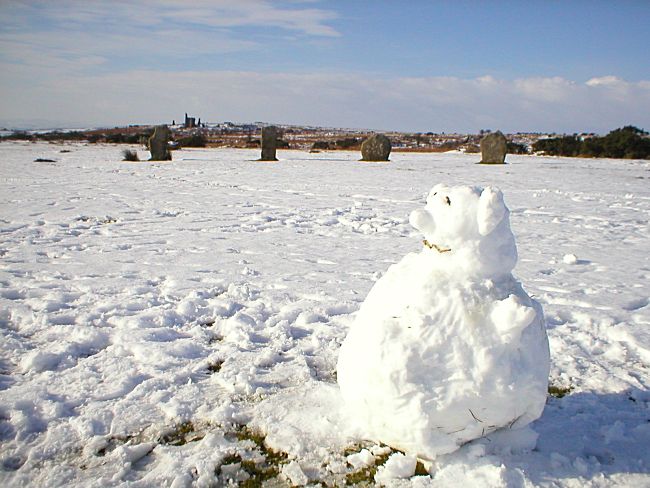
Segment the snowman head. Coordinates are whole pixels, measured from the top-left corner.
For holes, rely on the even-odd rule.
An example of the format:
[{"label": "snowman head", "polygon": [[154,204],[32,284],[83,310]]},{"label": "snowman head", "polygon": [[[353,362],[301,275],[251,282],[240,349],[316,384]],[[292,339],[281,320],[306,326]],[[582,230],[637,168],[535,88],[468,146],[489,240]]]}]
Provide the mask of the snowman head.
[{"label": "snowman head", "polygon": [[509,213],[500,190],[489,187],[484,188],[465,186],[450,187],[440,184],[434,187],[429,194],[424,208],[413,211],[410,216],[410,222],[425,238],[425,252],[431,253],[437,265],[455,275],[491,278],[509,274],[517,263],[517,254],[515,242],[509,223]]}]

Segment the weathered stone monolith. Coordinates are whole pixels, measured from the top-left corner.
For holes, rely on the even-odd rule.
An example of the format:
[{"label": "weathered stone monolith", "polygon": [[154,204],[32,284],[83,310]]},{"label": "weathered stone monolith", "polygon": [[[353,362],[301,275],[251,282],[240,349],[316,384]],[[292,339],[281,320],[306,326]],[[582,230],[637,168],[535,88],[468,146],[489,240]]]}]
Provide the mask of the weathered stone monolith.
[{"label": "weathered stone monolith", "polygon": [[362,161],[388,161],[388,160],[392,146],[390,140],[384,134],[373,134],[364,141],[361,146]]},{"label": "weathered stone monolith", "polygon": [[261,144],[261,156],[260,161],[277,161],[276,154],[278,131],[277,127],[274,126],[262,127]]},{"label": "weathered stone monolith", "polygon": [[481,154],[482,158],[480,162],[482,164],[504,164],[507,151],[507,141],[505,136],[499,131],[487,135],[481,139],[480,144]]},{"label": "weathered stone monolith", "polygon": [[167,161],[172,159],[171,154],[168,147],[168,143],[171,137],[171,133],[167,125],[160,125],[155,127],[154,133],[149,139],[148,144],[151,155],[150,161]]}]

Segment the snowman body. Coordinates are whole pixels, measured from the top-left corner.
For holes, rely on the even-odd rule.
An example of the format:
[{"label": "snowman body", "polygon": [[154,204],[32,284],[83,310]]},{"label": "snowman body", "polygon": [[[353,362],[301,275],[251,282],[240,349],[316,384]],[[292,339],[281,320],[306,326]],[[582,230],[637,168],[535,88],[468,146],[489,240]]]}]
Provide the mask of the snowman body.
[{"label": "snowman body", "polygon": [[464,443],[498,430],[522,428],[540,416],[546,400],[550,362],[548,344],[541,306],[529,297],[511,273],[517,261],[515,241],[509,225],[509,214],[500,191],[490,188],[437,186],[430,192],[425,208],[412,212],[410,222],[426,237],[422,252],[408,254],[381,277],[367,296],[341,348],[337,368],[338,380],[348,414],[368,437],[424,459],[434,459],[437,455],[452,452]]}]

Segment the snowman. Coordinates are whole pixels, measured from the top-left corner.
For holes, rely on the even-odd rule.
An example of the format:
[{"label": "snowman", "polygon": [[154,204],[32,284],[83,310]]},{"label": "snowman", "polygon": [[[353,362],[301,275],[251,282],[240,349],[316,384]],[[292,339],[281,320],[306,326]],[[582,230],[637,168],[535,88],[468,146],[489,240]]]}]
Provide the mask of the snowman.
[{"label": "snowman", "polygon": [[509,212],[498,189],[463,186],[453,187],[437,185],[429,193],[425,207],[412,212],[409,223],[425,236],[422,251],[409,254],[388,269],[369,292],[340,350],[337,374],[346,412],[364,436],[425,460],[454,451],[467,442],[500,431],[516,432],[541,416],[546,401],[550,363],[548,343],[541,306],[529,296],[511,273],[517,262],[516,244],[509,223]]}]

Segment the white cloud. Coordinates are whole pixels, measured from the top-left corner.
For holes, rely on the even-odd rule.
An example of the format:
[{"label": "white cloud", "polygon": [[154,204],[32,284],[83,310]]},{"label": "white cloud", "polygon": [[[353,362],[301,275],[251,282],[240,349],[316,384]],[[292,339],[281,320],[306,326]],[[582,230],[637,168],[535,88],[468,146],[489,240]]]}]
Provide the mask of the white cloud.
[{"label": "white cloud", "polygon": [[259,46],[256,42],[231,38],[223,34],[198,32],[191,35],[180,29],[160,29],[155,32],[144,35],[140,32],[116,32],[99,36],[89,31],[23,33],[23,32],[0,33],[0,59],[4,58],[6,62],[28,66],[35,69],[44,67],[56,69],[62,74],[71,70],[78,72],[86,70],[90,66],[129,58],[138,59],[147,67],[159,60],[193,57],[200,55],[215,55],[252,50]]},{"label": "white cloud", "polygon": [[3,107],[4,124],[13,119],[56,119],[63,123],[79,125],[113,125],[131,123],[157,123],[179,118],[186,111],[208,120],[262,121],[349,127],[425,131],[452,131],[475,132],[483,128],[522,131],[526,130],[576,132],[582,130],[604,132],[629,124],[650,128],[650,82],[622,82],[614,84],[579,83],[559,78],[528,78],[511,81],[487,77],[464,79],[449,77],[407,78],[380,78],[356,74],[308,74],[219,71],[190,71],[173,73],[154,70],[140,70],[102,76],[60,76],[56,79],[29,80],[30,70],[8,72],[0,65],[0,103]]},{"label": "white cloud", "polygon": [[285,29],[311,36],[338,36],[339,34],[328,22],[338,17],[333,11],[315,8],[282,7],[270,0],[120,0],[60,0],[53,2],[46,0],[34,0],[29,2],[9,1],[0,6],[5,18],[2,24],[29,24],[36,16],[67,30],[71,28],[86,27],[93,24],[122,28],[126,26],[163,26],[173,23],[188,23],[198,26],[225,27],[256,27]]},{"label": "white cloud", "polygon": [[517,93],[529,101],[537,101],[543,103],[567,103],[574,97],[578,87],[574,82],[558,77],[536,77],[534,78],[518,79],[514,81],[513,86]]},{"label": "white cloud", "polygon": [[299,6],[295,4],[284,7],[266,0],[194,0],[190,2],[178,0],[115,0],[110,2],[94,0],[28,1],[8,1],[0,4],[0,60],[12,69],[18,69],[18,65],[34,68],[34,76],[39,78],[57,76],[72,72],[79,75],[99,72],[92,67],[101,65],[101,72],[117,72],[137,65],[141,69],[157,69],[163,65],[177,70],[192,69],[203,61],[218,65],[225,54],[270,50],[266,44],[270,35],[274,39],[285,38],[289,35],[297,40],[306,39],[312,40],[338,36],[338,32],[327,23],[336,17],[332,11]]},{"label": "white cloud", "polygon": [[586,82],[586,85],[591,86],[618,86],[626,84],[626,82],[620,78],[612,75],[608,75],[610,76],[596,77],[592,78]]},{"label": "white cloud", "polygon": [[262,0],[240,0],[236,2],[229,0],[194,2],[175,1],[171,0],[163,3],[169,9],[165,12],[161,13],[161,17],[168,20],[176,18],[196,24],[219,27],[236,27],[247,26],[272,27],[300,32],[308,35],[317,36],[335,37],[340,35],[337,31],[325,23],[337,17],[333,12],[314,8],[307,9],[281,8],[271,2]]}]

